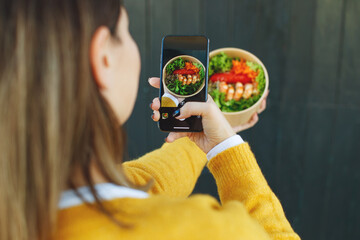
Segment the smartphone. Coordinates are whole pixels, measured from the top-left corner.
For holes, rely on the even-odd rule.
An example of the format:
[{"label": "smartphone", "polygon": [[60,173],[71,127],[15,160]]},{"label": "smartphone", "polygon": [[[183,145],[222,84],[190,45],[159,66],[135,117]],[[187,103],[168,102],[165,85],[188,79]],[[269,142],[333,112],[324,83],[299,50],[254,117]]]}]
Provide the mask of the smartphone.
[{"label": "smartphone", "polygon": [[200,35],[187,36],[169,35],[162,38],[160,64],[160,92],[159,96],[160,102],[160,119],[158,123],[160,130],[167,132],[199,132],[203,131],[201,116],[194,116],[184,119],[176,119],[175,117],[179,115],[180,109],[186,102],[207,102],[209,51],[209,40],[206,36]]}]

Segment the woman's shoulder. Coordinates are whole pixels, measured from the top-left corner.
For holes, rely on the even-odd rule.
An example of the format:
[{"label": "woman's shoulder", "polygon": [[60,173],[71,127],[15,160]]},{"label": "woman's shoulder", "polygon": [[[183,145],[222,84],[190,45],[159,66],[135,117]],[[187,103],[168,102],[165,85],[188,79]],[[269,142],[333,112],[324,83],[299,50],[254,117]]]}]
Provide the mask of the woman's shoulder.
[{"label": "woman's shoulder", "polygon": [[[153,239],[219,239],[241,237],[245,239],[268,239],[266,234],[262,227],[250,217],[242,203],[237,201],[229,202],[223,206],[214,198],[208,195],[197,194],[187,198],[175,198],[157,195],[150,196],[147,198],[119,198],[104,202],[104,206],[108,209],[119,224],[115,223],[112,219],[104,214],[92,205],[80,205],[59,211],[57,239],[114,239],[120,236],[129,239],[141,239],[149,237]],[[119,225],[125,225],[129,227],[122,227]]]}]

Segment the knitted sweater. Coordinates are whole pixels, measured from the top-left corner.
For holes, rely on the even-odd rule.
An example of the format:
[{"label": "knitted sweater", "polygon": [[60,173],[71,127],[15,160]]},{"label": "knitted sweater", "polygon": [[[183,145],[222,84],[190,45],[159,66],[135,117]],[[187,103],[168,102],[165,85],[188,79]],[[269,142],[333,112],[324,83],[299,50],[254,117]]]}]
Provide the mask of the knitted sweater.
[{"label": "knitted sweater", "polygon": [[144,184],[150,179],[154,179],[155,183],[148,198],[118,198],[110,200],[104,202],[106,208],[111,209],[114,217],[123,224],[133,226],[129,228],[121,227],[94,207],[84,204],[60,210],[58,214],[57,230],[55,239],[67,240],[98,239],[108,240],[121,239],[167,239],[250,239],[300,239],[291,227],[284,214],[281,204],[268,185],[248,144],[244,143],[230,148],[218,154],[209,161],[207,166],[216,180],[221,203],[209,195],[196,194],[189,197],[201,172],[207,161],[206,156],[195,144],[186,137],[177,140],[170,144],[166,143],[159,149],[153,151],[136,160],[124,163],[123,167],[131,180],[138,184]]}]

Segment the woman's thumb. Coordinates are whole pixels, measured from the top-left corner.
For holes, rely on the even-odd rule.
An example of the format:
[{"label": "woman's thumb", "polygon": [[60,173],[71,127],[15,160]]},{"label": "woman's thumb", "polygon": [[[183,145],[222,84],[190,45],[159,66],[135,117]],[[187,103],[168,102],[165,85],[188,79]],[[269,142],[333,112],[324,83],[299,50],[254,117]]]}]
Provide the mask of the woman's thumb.
[{"label": "woman's thumb", "polygon": [[180,109],[180,115],[179,115],[175,118],[180,119],[187,118],[191,116],[205,116],[208,111],[209,104],[208,104],[204,102],[186,102]]}]

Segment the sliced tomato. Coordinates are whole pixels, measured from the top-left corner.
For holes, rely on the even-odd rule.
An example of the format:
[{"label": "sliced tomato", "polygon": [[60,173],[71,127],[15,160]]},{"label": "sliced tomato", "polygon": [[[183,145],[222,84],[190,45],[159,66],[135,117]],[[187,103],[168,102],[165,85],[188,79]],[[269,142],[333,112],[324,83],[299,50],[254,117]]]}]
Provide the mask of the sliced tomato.
[{"label": "sliced tomato", "polygon": [[184,75],[187,74],[191,74],[189,75],[195,74],[195,71],[193,70],[181,69],[180,69],[173,71],[173,74],[180,74]]},{"label": "sliced tomato", "polygon": [[233,83],[240,82],[244,84],[248,83],[252,83],[252,79],[248,77],[249,76],[243,74],[225,73],[215,73],[210,77],[210,81],[215,82],[219,81],[229,83]]}]

